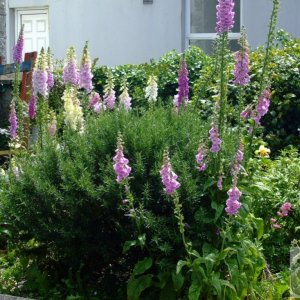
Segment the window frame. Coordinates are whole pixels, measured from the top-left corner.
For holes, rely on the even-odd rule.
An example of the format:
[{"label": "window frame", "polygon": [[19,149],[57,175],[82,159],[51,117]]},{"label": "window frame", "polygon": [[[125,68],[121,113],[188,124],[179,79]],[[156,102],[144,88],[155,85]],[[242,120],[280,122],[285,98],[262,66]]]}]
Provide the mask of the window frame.
[{"label": "window frame", "polygon": [[[184,45],[187,50],[190,45],[190,40],[214,40],[218,37],[217,33],[191,33],[191,1],[193,0],[186,0],[185,3],[185,40]],[[229,32],[227,37],[231,40],[237,40],[241,37],[240,32],[235,33]],[[240,29],[241,29],[243,18],[243,0],[240,0]]]}]

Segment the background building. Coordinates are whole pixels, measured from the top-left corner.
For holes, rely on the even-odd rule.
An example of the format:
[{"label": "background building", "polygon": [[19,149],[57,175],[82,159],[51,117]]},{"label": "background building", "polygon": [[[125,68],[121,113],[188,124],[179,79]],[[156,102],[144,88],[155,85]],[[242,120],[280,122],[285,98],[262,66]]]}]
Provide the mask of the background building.
[{"label": "background building", "polygon": [[[215,8],[218,0],[5,0],[0,0],[0,12],[6,21],[6,48],[5,54],[11,61],[11,51],[22,23],[25,24],[25,45],[26,51],[39,50],[50,45],[56,58],[63,58],[67,47],[73,44],[80,52],[85,42],[88,39],[92,57],[99,57],[102,64],[115,65],[127,63],[139,63],[148,61],[152,58],[157,58],[168,51],[175,49],[182,52],[190,44],[198,45],[208,52],[212,50],[212,42],[215,37]],[[230,36],[232,49],[236,49],[241,25],[246,25],[250,46],[255,47],[265,42],[268,22],[272,6],[272,0],[236,0],[236,24]],[[281,4],[281,8],[277,28],[281,28],[300,38],[300,0],[283,0]],[[1,31],[5,26],[5,24],[0,24],[0,39],[1,46],[5,45],[5,30]],[[0,55],[5,53],[1,47]]]}]

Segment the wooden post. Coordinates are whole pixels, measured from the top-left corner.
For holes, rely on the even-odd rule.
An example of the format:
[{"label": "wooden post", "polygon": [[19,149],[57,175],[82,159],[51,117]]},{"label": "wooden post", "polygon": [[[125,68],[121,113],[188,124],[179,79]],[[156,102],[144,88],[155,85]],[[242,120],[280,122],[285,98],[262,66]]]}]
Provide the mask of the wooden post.
[{"label": "wooden post", "polygon": [[31,62],[31,70],[27,71],[25,71],[22,73],[22,77],[20,93],[20,98],[24,101],[29,102],[31,94],[32,82],[32,70],[34,66],[35,62],[37,58],[37,52],[32,52],[30,53],[26,53],[25,55],[24,62]]},{"label": "wooden post", "polygon": [[[29,102],[31,97],[32,89],[32,71],[34,67],[35,62],[37,58],[37,52],[33,52],[29,53],[25,53],[24,62],[31,62],[31,69],[22,73],[22,78],[20,92],[20,97],[22,101]],[[23,142],[25,147],[27,148],[28,144],[29,129],[29,125],[30,123],[28,118],[24,118],[23,122],[24,134]]]}]

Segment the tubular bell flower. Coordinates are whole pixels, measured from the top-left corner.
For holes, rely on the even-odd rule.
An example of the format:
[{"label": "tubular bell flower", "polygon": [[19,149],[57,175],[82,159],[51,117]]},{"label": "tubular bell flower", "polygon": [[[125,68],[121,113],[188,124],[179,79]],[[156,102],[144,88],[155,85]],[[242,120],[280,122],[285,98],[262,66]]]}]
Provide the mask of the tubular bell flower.
[{"label": "tubular bell flower", "polygon": [[157,77],[153,75],[150,75],[148,80],[147,82],[147,86],[145,89],[145,94],[146,100],[147,98],[149,102],[155,102],[157,101],[158,91]]},{"label": "tubular bell flower", "polygon": [[108,78],[107,83],[104,90],[104,103],[106,106],[107,107],[112,110],[114,107],[116,98],[114,88],[114,80],[113,75],[111,70],[109,70],[108,74]]},{"label": "tubular bell flower", "polygon": [[78,74],[77,63],[76,58],[75,49],[72,45],[67,51],[67,56],[63,71],[63,80],[65,84],[76,85],[78,84]]},{"label": "tubular bell flower", "polygon": [[270,95],[271,93],[269,89],[266,89],[262,94],[259,99],[259,102],[256,110],[256,115],[254,118],[255,123],[258,125],[260,125],[260,121],[263,116],[267,114],[270,104]]},{"label": "tubular bell flower", "polygon": [[292,208],[292,204],[289,202],[285,202],[281,207],[279,211],[278,210],[277,215],[283,217],[287,217],[289,213]]},{"label": "tubular bell flower", "polygon": [[129,161],[124,156],[124,152],[123,154],[124,146],[123,148],[124,143],[120,134],[117,141],[117,149],[115,150],[116,154],[113,158],[113,160],[115,163],[113,166],[115,172],[117,176],[117,182],[119,183],[121,182],[128,177],[131,171],[131,167],[128,165]]},{"label": "tubular bell flower", "polygon": [[222,141],[221,140],[219,137],[219,134],[217,129],[214,125],[209,131],[210,136],[209,139],[211,140],[212,144],[210,151],[213,153],[218,153],[220,150]]},{"label": "tubular bell flower", "polygon": [[50,51],[50,47],[48,47],[47,54],[47,61],[48,67],[47,71],[48,75],[47,83],[48,89],[48,91],[49,93],[52,87],[53,89],[54,83],[53,66],[51,50]]},{"label": "tubular bell flower", "polygon": [[232,0],[218,0],[217,11],[217,22],[216,29],[217,33],[222,34],[222,33],[230,31],[233,27],[235,22],[234,21],[234,17],[235,13],[233,11],[234,5],[234,1]]},{"label": "tubular bell flower", "polygon": [[127,111],[129,111],[131,108],[131,97],[130,97],[128,92],[127,81],[125,77],[122,88],[122,92],[120,96],[119,97],[121,107],[122,107]]},{"label": "tubular bell flower", "polygon": [[36,115],[36,109],[37,101],[37,97],[34,95],[32,95],[32,96],[29,103],[28,110],[28,114],[30,119],[34,119]]},{"label": "tubular bell flower", "polygon": [[49,115],[48,131],[51,136],[55,136],[57,129],[57,123],[56,116],[54,112],[55,111],[51,111]]},{"label": "tubular bell flower", "polygon": [[13,48],[13,61],[17,64],[21,64],[23,60],[23,56],[24,40],[24,36],[23,32],[24,30],[24,25],[22,25],[17,42],[15,46]]},{"label": "tubular bell flower", "polygon": [[196,156],[196,161],[198,165],[197,169],[201,172],[202,171],[206,170],[207,168],[207,166],[205,162],[206,152],[206,150],[204,146],[202,145],[200,145],[198,149],[198,152]]},{"label": "tubular bell flower", "polygon": [[188,71],[186,61],[184,57],[181,60],[181,65],[178,74],[178,83],[179,87],[178,92],[178,107],[180,107],[182,105],[187,103],[189,99],[189,84]]},{"label": "tubular bell flower", "polygon": [[163,185],[165,186],[164,190],[168,195],[172,195],[180,186],[180,184],[177,180],[178,176],[172,171],[172,167],[170,161],[169,156],[167,151],[165,151],[164,155],[163,164],[162,169],[161,167],[160,173],[162,180]]},{"label": "tubular bell flower", "polygon": [[178,72],[178,93],[179,94],[175,95],[173,102],[176,108],[177,107],[178,108],[184,104],[186,104],[188,102],[189,98],[189,84],[188,71],[186,61],[184,57],[181,59],[181,63],[180,68]]},{"label": "tubular bell flower", "polygon": [[102,110],[103,112],[106,108],[102,101],[101,97],[100,96],[97,92],[92,92],[89,97],[89,107],[93,109],[95,111],[93,112],[100,113]]},{"label": "tubular bell flower", "polygon": [[80,105],[80,101],[77,98],[77,92],[75,88],[68,86],[65,90],[62,99],[64,102],[64,112],[65,124],[67,125],[74,131],[78,130],[81,134],[83,132],[84,128],[84,122],[82,108]]},{"label": "tubular bell flower", "polygon": [[234,78],[234,82],[236,85],[243,86],[249,83],[250,82],[249,69],[249,48],[247,40],[246,33],[244,28],[242,28],[241,33],[241,37],[239,43],[241,47],[241,50],[235,53],[235,59],[236,65],[235,63]]},{"label": "tubular bell flower", "polygon": [[42,48],[40,53],[37,59],[35,68],[34,68],[32,77],[33,95],[35,96],[40,95],[46,97],[47,97],[48,93],[48,87],[47,80],[48,82],[47,64],[44,49]]},{"label": "tubular bell flower", "polygon": [[244,146],[242,142],[241,141],[239,148],[236,153],[234,163],[231,172],[234,175],[238,175],[238,172],[239,174],[241,168],[241,164],[244,158]]},{"label": "tubular bell flower", "polygon": [[86,42],[84,47],[82,57],[80,69],[79,74],[79,86],[84,89],[89,93],[93,88],[92,80],[93,76],[91,69],[91,63],[90,56],[88,50],[88,42]]},{"label": "tubular bell flower", "polygon": [[235,61],[236,61],[234,74],[235,80],[234,78],[234,83],[237,85],[243,86],[249,83],[250,82],[249,71],[249,55],[247,51],[243,51],[245,52],[236,52],[235,55]]},{"label": "tubular bell flower", "polygon": [[235,184],[227,193],[229,197],[226,202],[226,206],[225,211],[226,211],[228,215],[236,215],[241,206],[241,204],[239,201],[240,198],[242,194],[236,186]]},{"label": "tubular bell flower", "polygon": [[10,134],[11,140],[15,140],[17,138],[18,122],[16,112],[14,100],[11,105],[10,115],[9,119],[10,125]]}]

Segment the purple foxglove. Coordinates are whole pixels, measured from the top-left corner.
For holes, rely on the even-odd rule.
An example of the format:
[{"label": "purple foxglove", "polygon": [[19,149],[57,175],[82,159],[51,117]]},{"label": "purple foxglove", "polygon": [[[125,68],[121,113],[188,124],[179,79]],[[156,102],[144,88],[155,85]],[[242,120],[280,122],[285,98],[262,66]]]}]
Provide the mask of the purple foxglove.
[{"label": "purple foxglove", "polygon": [[278,210],[277,215],[282,217],[286,217],[288,216],[290,211],[292,208],[292,204],[289,202],[285,202],[281,207],[279,211]]},{"label": "purple foxglove", "polygon": [[234,1],[232,0],[218,0],[217,11],[217,22],[216,29],[217,33],[222,34],[222,33],[230,31],[233,27],[235,22],[234,21],[234,16],[235,14],[233,10],[234,6]]},{"label": "purple foxglove", "polygon": [[112,110],[114,108],[116,99],[115,92],[116,91],[112,90],[110,91],[104,95],[104,103],[106,106],[108,108]]},{"label": "purple foxglove", "polygon": [[34,67],[32,77],[33,95],[35,96],[40,95],[46,97],[47,97],[48,93],[48,85],[47,83],[48,79],[48,75],[46,65],[46,59],[43,47],[38,57],[35,68]]},{"label": "purple foxglove", "polygon": [[221,144],[222,142],[220,138],[219,139],[219,134],[217,129],[214,125],[209,131],[210,136],[209,137],[212,143],[210,150],[213,153],[217,153],[219,152],[221,148]]},{"label": "purple foxglove", "polygon": [[241,204],[239,201],[240,198],[242,194],[236,186],[233,186],[227,193],[229,197],[226,202],[226,206],[225,211],[226,211],[228,215],[236,215],[241,206]]},{"label": "purple foxglove", "polygon": [[23,56],[24,40],[23,29],[24,31],[24,25],[22,25],[17,42],[13,49],[13,61],[17,64],[21,64],[23,60]]},{"label": "purple foxglove", "polygon": [[121,182],[128,177],[131,171],[131,167],[128,165],[129,161],[124,156],[123,149],[123,144],[124,144],[121,136],[119,136],[118,139],[117,145],[116,154],[113,158],[113,159],[115,163],[113,166],[115,172],[117,176],[117,182],[119,183]]},{"label": "purple foxglove", "polygon": [[79,74],[79,86],[84,89],[89,93],[93,88],[92,80],[93,76],[91,69],[91,63],[90,56],[88,50],[88,44],[87,41],[84,47],[83,52],[80,69]]},{"label": "purple foxglove", "polygon": [[162,182],[165,188],[164,187],[164,191],[169,195],[171,195],[180,187],[180,183],[177,180],[178,176],[172,171],[172,168],[168,154],[168,152],[165,152],[164,156],[163,165],[160,171],[161,179],[162,177]]},{"label": "purple foxglove", "polygon": [[258,105],[256,111],[256,115],[254,118],[255,123],[258,125],[260,125],[260,121],[263,116],[267,114],[270,104],[270,94],[271,94],[269,89],[266,89],[262,94],[259,99]]},{"label": "purple foxglove", "polygon": [[37,97],[34,95],[32,95],[32,96],[29,103],[28,110],[28,114],[30,119],[34,119],[36,115],[36,109],[37,101]]},{"label": "purple foxglove", "polygon": [[207,168],[207,166],[205,162],[206,152],[206,150],[204,146],[202,145],[200,145],[198,149],[198,152],[196,156],[196,162],[198,165],[197,169],[201,172],[202,171],[206,170]]},{"label": "purple foxglove", "polygon": [[189,99],[189,84],[188,71],[186,61],[184,57],[183,57],[181,61],[180,70],[179,68],[178,75],[178,100],[176,107],[180,107],[182,105],[187,103]]},{"label": "purple foxglove", "polygon": [[108,71],[108,76],[107,83],[104,89],[104,93],[105,93],[103,98],[104,100],[104,105],[108,108],[112,110],[115,106],[116,97],[115,94],[114,85],[114,81],[113,74],[111,70]]},{"label": "purple foxglove", "polygon": [[68,49],[67,54],[67,56],[63,71],[63,80],[65,84],[75,85],[75,87],[78,83],[79,78],[78,77],[77,61],[76,60],[75,48],[72,46]]},{"label": "purple foxglove", "polygon": [[235,55],[235,61],[236,61],[234,73],[234,83],[237,85],[243,86],[249,83],[250,82],[249,69],[249,55],[247,51],[242,51],[244,52],[236,52]]}]

